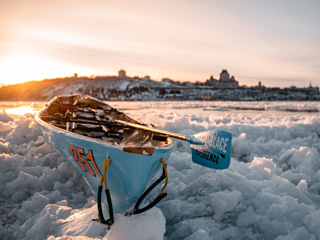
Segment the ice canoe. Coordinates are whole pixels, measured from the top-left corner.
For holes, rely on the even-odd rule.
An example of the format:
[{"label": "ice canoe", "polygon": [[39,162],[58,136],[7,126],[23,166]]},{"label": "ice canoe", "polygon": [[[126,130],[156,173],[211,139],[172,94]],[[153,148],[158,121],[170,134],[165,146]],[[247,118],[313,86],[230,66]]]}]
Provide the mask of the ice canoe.
[{"label": "ice canoe", "polygon": [[106,181],[104,183],[110,193],[109,197],[104,197],[102,201],[107,205],[111,202],[115,213],[122,213],[128,211],[147,194],[145,192],[151,178],[162,169],[164,170],[164,163],[168,158],[173,146],[173,142],[171,138],[167,136],[152,133],[152,132],[130,127],[117,123],[117,120],[124,121],[135,124],[144,125],[140,122],[133,119],[122,112],[101,101],[88,96],[69,95],[67,96],[56,96],[39,111],[36,115],[36,121],[43,136],[46,142],[65,159],[79,171],[88,183],[96,197],[101,199],[101,189],[104,176]]}]

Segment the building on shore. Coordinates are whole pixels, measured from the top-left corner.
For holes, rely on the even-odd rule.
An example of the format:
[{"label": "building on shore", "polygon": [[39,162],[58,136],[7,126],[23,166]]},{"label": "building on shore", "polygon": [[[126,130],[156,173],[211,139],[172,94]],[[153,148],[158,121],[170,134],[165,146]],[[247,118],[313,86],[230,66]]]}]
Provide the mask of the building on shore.
[{"label": "building on shore", "polygon": [[121,68],[118,72],[118,77],[121,79],[126,79],[127,78],[126,73],[126,71],[122,69]]},{"label": "building on shore", "polygon": [[210,86],[216,87],[219,88],[237,88],[239,85],[238,81],[235,80],[234,76],[230,76],[227,70],[224,69],[220,74],[220,76],[219,80],[213,78],[213,76],[210,77],[205,83],[205,85]]}]

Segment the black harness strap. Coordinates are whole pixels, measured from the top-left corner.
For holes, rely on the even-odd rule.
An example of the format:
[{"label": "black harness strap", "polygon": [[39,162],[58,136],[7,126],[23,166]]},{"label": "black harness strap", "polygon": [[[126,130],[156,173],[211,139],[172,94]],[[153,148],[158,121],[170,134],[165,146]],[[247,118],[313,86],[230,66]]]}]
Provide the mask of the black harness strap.
[{"label": "black harness strap", "polygon": [[[129,216],[142,213],[150,209],[163,199],[167,194],[163,192],[166,186],[168,181],[168,177],[167,172],[165,160],[161,158],[161,162],[163,165],[163,170],[162,174],[159,179],[154,182],[140,197],[132,210],[124,214],[125,216]],[[107,225],[109,230],[114,221],[114,217],[113,212],[112,201],[109,189],[108,189],[106,181],[106,173],[108,166],[110,162],[110,156],[104,163],[103,168],[103,175],[101,179],[101,182],[98,189],[97,203],[98,207],[98,213],[99,219],[94,219],[92,220],[100,223]],[[166,183],[162,189],[159,195],[151,202],[143,208],[139,208],[141,204],[146,197],[156,186],[160,184],[164,179],[166,179]],[[108,204],[109,210],[109,219],[105,220],[103,213],[102,206],[102,200],[101,202],[102,194],[103,182],[105,182],[105,192]]]},{"label": "black harness strap", "polygon": [[[146,206],[142,208],[139,208],[142,202],[149,193],[163,180],[168,178],[167,175],[166,165],[167,164],[163,163],[163,170],[162,174],[159,179],[154,182],[140,197],[132,210],[124,214],[125,216],[129,216],[142,213],[150,209],[163,199],[167,194],[168,193],[162,193],[165,187],[164,187],[159,195],[151,202]],[[163,159],[162,159],[163,161],[165,160]]]},{"label": "black harness strap", "polygon": [[[98,213],[99,219],[92,219],[92,220],[108,226],[108,230],[114,222],[114,219],[112,201],[111,196],[106,181],[106,173],[108,166],[110,162],[110,157],[108,157],[105,161],[103,165],[103,175],[101,179],[101,182],[98,189],[97,203],[98,207]],[[109,219],[105,220],[102,209],[102,200],[101,202],[102,194],[103,182],[105,182],[105,192],[108,204],[109,210]]]}]

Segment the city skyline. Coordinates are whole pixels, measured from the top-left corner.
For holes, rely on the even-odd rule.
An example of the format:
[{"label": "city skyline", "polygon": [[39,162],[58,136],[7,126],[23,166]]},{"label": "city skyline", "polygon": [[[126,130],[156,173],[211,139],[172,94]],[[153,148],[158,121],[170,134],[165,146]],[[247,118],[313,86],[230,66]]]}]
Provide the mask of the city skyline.
[{"label": "city skyline", "polygon": [[159,80],[166,77],[180,81],[204,81],[212,75],[216,78],[222,69],[227,69],[242,85],[253,86],[260,82],[269,87],[289,87],[293,85],[299,87],[316,86],[320,86],[320,31],[317,25],[320,21],[320,2],[313,0],[302,2],[297,0],[271,1],[255,1],[251,0],[222,2],[210,1],[163,1],[159,2],[139,1],[64,1],[51,2],[34,0],[20,1],[1,1],[0,56],[0,83],[9,84],[26,81],[69,76],[76,72],[79,76],[102,75],[114,75],[121,66],[132,76],[149,74],[152,79]]}]

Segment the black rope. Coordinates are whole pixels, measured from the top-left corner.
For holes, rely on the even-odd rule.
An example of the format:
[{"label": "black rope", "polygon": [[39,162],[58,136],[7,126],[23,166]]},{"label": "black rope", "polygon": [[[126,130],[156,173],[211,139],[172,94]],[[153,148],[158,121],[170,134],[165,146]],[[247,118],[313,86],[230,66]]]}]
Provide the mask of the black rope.
[{"label": "black rope", "polygon": [[110,229],[111,225],[114,223],[114,219],[112,202],[110,193],[109,189],[106,189],[105,192],[107,199],[109,210],[109,214],[110,218],[106,220],[105,219],[103,213],[102,206],[101,202],[102,203],[101,199],[102,197],[102,186],[99,186],[98,191],[97,201],[98,209],[98,215],[99,219],[92,219],[92,221],[98,222],[102,224],[108,225],[108,229]]},{"label": "black rope", "polygon": [[142,213],[152,208],[153,207],[164,198],[167,194],[168,193],[163,193],[159,195],[151,202],[146,206],[144,208],[140,208],[139,209],[140,205],[145,198],[160,182],[166,178],[165,174],[165,170],[163,166],[163,170],[162,174],[159,179],[154,182],[140,197],[134,207],[133,210],[125,213],[125,216],[129,216]]}]

